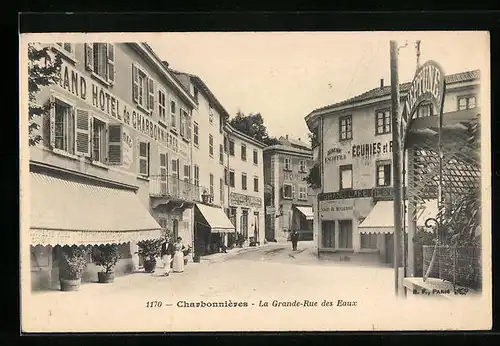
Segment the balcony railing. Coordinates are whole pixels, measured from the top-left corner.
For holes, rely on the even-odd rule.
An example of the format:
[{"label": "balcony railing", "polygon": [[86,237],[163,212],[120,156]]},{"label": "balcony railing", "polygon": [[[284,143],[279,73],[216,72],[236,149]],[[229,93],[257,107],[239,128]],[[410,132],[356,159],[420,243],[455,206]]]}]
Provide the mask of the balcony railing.
[{"label": "balcony railing", "polygon": [[201,201],[201,196],[202,188],[191,183],[180,179],[176,176],[168,175],[155,175],[149,177],[150,196],[157,197],[168,197],[180,199],[188,201]]}]

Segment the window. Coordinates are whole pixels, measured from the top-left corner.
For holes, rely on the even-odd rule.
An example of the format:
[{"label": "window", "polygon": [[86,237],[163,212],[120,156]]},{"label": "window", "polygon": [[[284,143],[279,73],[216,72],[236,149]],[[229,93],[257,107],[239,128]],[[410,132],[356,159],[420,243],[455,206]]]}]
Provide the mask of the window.
[{"label": "window", "polygon": [[377,234],[371,234],[373,233],[367,234],[362,234],[364,233],[360,234],[360,244],[362,249],[377,249]]},{"label": "window", "polygon": [[224,136],[224,144],[223,142],[224,146],[224,152],[227,153],[228,147],[228,140],[227,136]]},{"label": "window", "polygon": [[213,137],[210,133],[209,138],[209,153],[210,157],[213,157],[214,152],[214,148]]},{"label": "window", "polygon": [[229,184],[231,187],[235,187],[235,172],[233,171],[229,171]]},{"label": "window", "polygon": [[190,118],[187,112],[183,109],[181,109],[181,122],[180,133],[183,138],[189,141],[190,141],[191,137],[191,123]]},{"label": "window", "polygon": [[194,86],[193,91],[194,98],[197,102],[198,100],[198,95],[199,93],[197,88],[195,87]]},{"label": "window", "polygon": [[164,90],[159,89],[158,92],[158,112],[159,120],[164,123],[166,124],[166,94]]},{"label": "window", "polygon": [[123,142],[122,137],[122,124],[109,124],[108,127],[108,161],[107,163],[111,165],[122,165],[122,146]]},{"label": "window", "polygon": [[474,96],[466,96],[464,97],[459,97],[458,100],[458,110],[462,110],[475,108],[476,106],[476,97]]},{"label": "window", "polygon": [[184,182],[189,183],[190,183],[190,178],[191,172],[190,167],[191,169],[190,165],[184,165]]},{"label": "window", "polygon": [[167,180],[166,175],[167,177],[167,172],[168,166],[167,168],[168,157],[166,153],[164,154],[160,153],[160,190],[162,195],[166,195],[167,191]]},{"label": "window", "polygon": [[222,179],[221,178],[219,183],[220,195],[220,204],[223,204],[224,202],[224,180]]},{"label": "window", "polygon": [[211,103],[209,103],[209,122],[212,126],[214,121],[214,116],[213,107]]},{"label": "window", "polygon": [[246,161],[246,145],[242,144],[241,147],[241,159],[242,161]]},{"label": "window", "polygon": [[230,209],[229,207],[229,218],[234,227],[236,227],[236,217],[237,211],[235,207],[231,207]]},{"label": "window", "polygon": [[302,200],[307,200],[307,188],[304,186],[299,186],[299,199]]},{"label": "window", "polygon": [[243,235],[243,236],[246,240],[248,237],[248,209],[242,209],[241,222],[241,231]]},{"label": "window", "polygon": [[431,116],[433,115],[433,107],[432,103],[422,103],[418,108],[416,114],[416,118]]},{"label": "window", "polygon": [[75,57],[73,44],[66,42],[63,43],[59,42],[55,44],[54,47],[55,48],[65,56],[69,58],[74,61]]},{"label": "window", "polygon": [[109,43],[85,43],[85,65],[88,70],[92,71],[94,76],[97,76],[99,80],[109,84],[113,83],[115,79],[115,62],[114,45]]},{"label": "window", "polygon": [[173,100],[171,100],[170,105],[171,126],[176,132],[177,126],[176,107],[176,102]]},{"label": "window", "polygon": [[193,122],[193,134],[194,132],[193,139],[194,143],[197,147],[199,144],[199,125],[195,122]]},{"label": "window", "polygon": [[224,159],[223,146],[221,143],[219,146],[219,163],[222,164],[224,163]]},{"label": "window", "polygon": [[210,174],[210,196],[214,197],[214,175],[212,174]]},{"label": "window", "polygon": [[149,143],[147,142],[139,141],[139,174],[143,176],[149,176]]},{"label": "window", "polygon": [[224,168],[224,180],[226,185],[228,185],[228,172],[227,168]]},{"label": "window", "polygon": [[338,221],[339,227],[339,248],[344,249],[352,249],[352,220],[340,220]]},{"label": "window", "polygon": [[339,139],[342,140],[348,140],[352,139],[352,116],[350,115],[346,115],[348,116],[343,116],[339,118]]},{"label": "window", "polygon": [[340,190],[347,189],[352,189],[352,165],[344,165],[339,167],[340,179],[339,178],[340,186]]},{"label": "window", "polygon": [[258,152],[257,150],[253,150],[253,163],[256,165],[258,165]]},{"label": "window", "polygon": [[184,115],[184,110],[182,109],[180,109],[180,131],[179,131],[181,136],[184,137],[185,137],[185,125],[186,119]]},{"label": "window", "polygon": [[241,176],[242,182],[242,190],[247,190],[247,177],[246,173],[242,173],[242,178]]},{"label": "window", "polygon": [[390,161],[378,161],[376,165],[376,185],[379,186],[390,186],[391,184],[391,165]]},{"label": "window", "polygon": [[306,172],[306,161],[304,160],[300,160],[299,162],[300,168],[300,172]]},{"label": "window", "polygon": [[56,149],[64,151],[74,155],[74,139],[75,133],[73,112],[74,114],[74,108],[70,105],[61,100],[51,97],[51,101],[55,102],[54,106],[51,110],[51,123],[54,123],[53,132],[51,131],[51,146]]},{"label": "window", "polygon": [[386,109],[387,110],[382,110],[376,111],[376,133],[377,135],[382,134],[386,134],[391,132],[391,115],[390,110]]},{"label": "window", "polygon": [[285,158],[284,165],[284,170],[290,171],[292,170],[291,167],[291,159],[289,158]]},{"label": "window", "polygon": [[229,140],[229,154],[232,156],[236,155],[235,154],[235,144],[233,140]]},{"label": "window", "polygon": [[331,220],[327,221],[322,221],[322,227],[321,225],[322,235],[322,247],[325,248],[335,248],[335,221]]},{"label": "window", "polygon": [[142,68],[135,64],[133,64],[132,67],[133,89],[132,88],[133,98],[134,102],[144,110],[147,111],[152,111],[154,107],[154,83],[153,81]]},{"label": "window", "polygon": [[291,184],[284,184],[283,187],[283,198],[288,199],[293,199],[295,196],[295,186]]},{"label": "window", "polygon": [[172,159],[171,164],[172,172],[172,176],[174,176],[178,178],[178,160],[176,159]]},{"label": "window", "polygon": [[92,159],[101,163],[105,163],[106,159],[106,124],[96,118],[93,118],[92,133]]},{"label": "window", "polygon": [[200,174],[199,171],[199,167],[200,166],[196,165],[194,167],[194,184],[195,186],[199,186],[199,178]]},{"label": "window", "polygon": [[254,177],[254,192],[258,192],[259,190],[259,181],[258,177]]}]

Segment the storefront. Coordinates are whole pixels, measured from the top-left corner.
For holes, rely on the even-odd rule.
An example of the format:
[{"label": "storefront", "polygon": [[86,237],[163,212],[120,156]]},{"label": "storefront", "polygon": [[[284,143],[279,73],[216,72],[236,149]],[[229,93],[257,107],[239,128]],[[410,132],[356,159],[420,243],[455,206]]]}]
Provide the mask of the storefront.
[{"label": "storefront", "polygon": [[290,215],[292,215],[291,228],[292,231],[297,231],[299,235],[299,240],[305,241],[309,241],[313,240],[313,225],[314,215],[313,210],[311,206],[294,205]]},{"label": "storefront", "polygon": [[232,223],[221,207],[201,203],[197,203],[194,209],[194,220],[195,224],[194,231],[194,251],[196,255],[204,255],[216,252],[219,252],[220,247],[227,244],[227,234],[235,234],[235,229]]},{"label": "storefront", "polygon": [[[30,173],[30,229],[29,233],[31,258],[32,289],[50,289],[58,288],[59,281],[58,258],[62,246],[91,246],[105,244],[119,244],[121,259],[115,268],[116,276],[132,272],[137,263],[134,256],[137,241],[145,239],[156,239],[162,237],[161,228],[141,202],[133,189],[118,188],[86,177],[39,170],[35,170]],[[97,281],[97,269],[92,263],[89,257],[90,262],[81,281],[93,282]]]},{"label": "storefront", "polygon": [[[243,236],[247,245],[257,241],[261,238],[261,223],[264,224],[263,206],[262,199],[259,197],[247,195],[239,193],[231,192],[229,198],[229,214],[231,218],[233,218],[236,230]],[[239,219],[239,223],[235,221]]]}]

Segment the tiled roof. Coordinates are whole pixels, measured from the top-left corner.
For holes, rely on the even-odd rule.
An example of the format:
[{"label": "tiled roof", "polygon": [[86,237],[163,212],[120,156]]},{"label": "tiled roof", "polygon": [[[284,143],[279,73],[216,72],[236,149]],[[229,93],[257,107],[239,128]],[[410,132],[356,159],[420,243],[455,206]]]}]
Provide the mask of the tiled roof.
[{"label": "tiled roof", "polygon": [[279,151],[285,151],[293,153],[305,155],[312,156],[312,152],[311,150],[307,150],[299,149],[294,147],[278,144],[280,145],[276,145],[268,146],[263,150],[266,152],[274,150]]},{"label": "tiled roof", "polygon": [[291,145],[293,146],[300,147],[304,149],[310,149],[310,145],[300,140],[292,138],[289,138],[281,137],[279,140],[286,143],[287,142]]},{"label": "tiled roof", "polygon": [[[313,113],[331,108],[339,107],[345,105],[368,100],[386,96],[389,96],[391,92],[391,85],[380,88],[380,87],[372,89],[361,94],[334,104],[329,105],[316,109],[311,113]],[[480,70],[474,70],[448,75],[445,78],[446,83],[450,84],[469,81],[476,80],[480,78]],[[411,82],[407,82],[400,85],[400,92],[403,93],[409,90]]]}]

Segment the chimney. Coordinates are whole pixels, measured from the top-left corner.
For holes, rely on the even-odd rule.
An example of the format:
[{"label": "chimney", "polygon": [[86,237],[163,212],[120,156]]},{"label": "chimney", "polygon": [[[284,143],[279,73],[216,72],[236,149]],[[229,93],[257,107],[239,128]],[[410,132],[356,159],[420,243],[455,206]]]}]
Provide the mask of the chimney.
[{"label": "chimney", "polygon": [[382,79],[384,78],[380,79],[380,88],[383,88],[384,86],[384,79]]},{"label": "chimney", "polygon": [[301,141],[301,138],[298,138],[298,141]]},{"label": "chimney", "polygon": [[162,61],[162,63],[167,69],[169,65],[167,61]]},{"label": "chimney", "polygon": [[286,134],[286,138],[288,141],[289,137],[288,134]]}]

